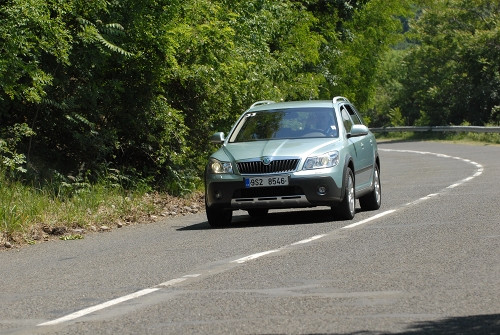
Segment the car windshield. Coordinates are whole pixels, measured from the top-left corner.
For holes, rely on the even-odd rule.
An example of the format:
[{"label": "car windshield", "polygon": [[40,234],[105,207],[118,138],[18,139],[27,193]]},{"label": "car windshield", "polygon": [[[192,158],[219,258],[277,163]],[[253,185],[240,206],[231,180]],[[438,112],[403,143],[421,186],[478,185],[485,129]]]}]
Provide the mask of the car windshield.
[{"label": "car windshield", "polygon": [[280,139],[288,139],[312,137],[326,137],[331,138],[338,137],[338,128],[336,118],[332,108],[317,108],[299,108],[279,109],[265,110],[246,113],[240,120],[230,138],[229,142],[241,142]]}]

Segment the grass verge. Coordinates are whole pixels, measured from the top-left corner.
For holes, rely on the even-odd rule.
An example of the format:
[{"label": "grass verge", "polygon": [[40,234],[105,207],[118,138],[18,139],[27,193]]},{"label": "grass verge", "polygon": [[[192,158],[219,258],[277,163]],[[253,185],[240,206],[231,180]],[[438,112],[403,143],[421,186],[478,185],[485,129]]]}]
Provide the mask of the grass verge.
[{"label": "grass verge", "polygon": [[115,186],[103,183],[88,186],[69,196],[61,197],[56,196],[49,190],[40,190],[6,178],[0,173],[0,248],[10,248],[27,244],[32,244],[52,239],[70,240],[81,239],[87,232],[98,231],[104,231],[130,224],[155,221],[163,217],[174,216],[201,211],[202,193],[198,192],[182,198],[175,197],[165,194],[136,191],[131,192]]}]

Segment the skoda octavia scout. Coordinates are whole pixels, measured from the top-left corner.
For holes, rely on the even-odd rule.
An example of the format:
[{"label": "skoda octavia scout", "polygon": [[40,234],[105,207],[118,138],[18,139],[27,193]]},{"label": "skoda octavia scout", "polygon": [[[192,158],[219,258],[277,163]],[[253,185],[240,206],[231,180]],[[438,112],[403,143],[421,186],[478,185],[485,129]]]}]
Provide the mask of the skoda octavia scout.
[{"label": "skoda octavia scout", "polygon": [[361,117],[351,102],[342,96],[331,100],[286,102],[260,101],[255,103],[241,115],[227,136],[220,132],[213,135],[211,141],[222,146],[210,156],[205,172],[205,201],[207,218],[210,225],[216,227],[227,225],[232,221],[232,211],[239,209],[248,211],[250,216],[262,216],[267,214],[269,209],[331,206],[333,217],[340,219],[353,219],[355,215],[355,199],[359,199],[362,210],[377,210],[381,204],[380,163],[375,137],[364,124]]}]

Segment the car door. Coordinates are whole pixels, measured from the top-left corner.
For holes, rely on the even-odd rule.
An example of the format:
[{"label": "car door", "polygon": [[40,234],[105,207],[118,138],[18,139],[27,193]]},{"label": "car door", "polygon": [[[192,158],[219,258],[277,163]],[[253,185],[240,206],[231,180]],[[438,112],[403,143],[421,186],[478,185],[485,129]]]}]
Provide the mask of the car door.
[{"label": "car door", "polygon": [[[352,144],[355,150],[356,155],[354,164],[355,168],[356,189],[359,190],[369,186],[372,178],[374,158],[373,151],[373,140],[369,133],[368,135],[352,137],[348,139]],[[341,107],[341,115],[348,134],[353,125],[358,124],[363,124],[355,109],[350,104],[346,104]]]}]

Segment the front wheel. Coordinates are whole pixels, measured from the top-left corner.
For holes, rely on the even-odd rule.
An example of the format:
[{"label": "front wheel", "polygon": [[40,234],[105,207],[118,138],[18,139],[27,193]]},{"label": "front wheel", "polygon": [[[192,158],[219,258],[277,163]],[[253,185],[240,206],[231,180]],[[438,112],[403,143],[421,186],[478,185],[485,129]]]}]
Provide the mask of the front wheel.
[{"label": "front wheel", "polygon": [[206,211],[206,215],[208,220],[208,223],[213,227],[222,227],[230,224],[232,220],[232,210],[223,209],[215,208],[210,208],[205,204]]},{"label": "front wheel", "polygon": [[338,218],[346,220],[352,220],[355,215],[355,192],[354,175],[351,169],[348,167],[344,176],[344,197],[342,201],[338,205],[333,208],[335,214]]},{"label": "front wheel", "polygon": [[381,191],[380,176],[380,172],[378,166],[375,166],[373,178],[373,190],[368,194],[360,198],[359,199],[360,205],[363,210],[376,210],[380,208],[381,204]]}]

